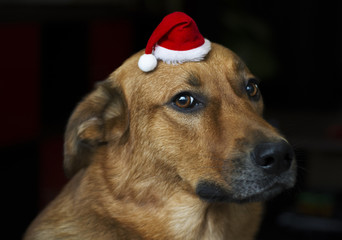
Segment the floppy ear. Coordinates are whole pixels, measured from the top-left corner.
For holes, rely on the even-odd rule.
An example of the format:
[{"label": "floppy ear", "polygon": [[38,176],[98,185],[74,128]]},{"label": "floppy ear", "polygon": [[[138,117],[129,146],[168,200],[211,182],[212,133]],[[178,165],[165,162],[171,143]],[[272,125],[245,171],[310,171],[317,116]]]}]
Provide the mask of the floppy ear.
[{"label": "floppy ear", "polygon": [[67,177],[71,177],[81,169],[87,167],[91,162],[92,156],[97,148],[101,145],[107,144],[108,141],[123,141],[128,131],[128,111],[124,97],[120,87],[113,87],[111,82],[107,80],[97,85],[97,88],[91,93],[81,102],[78,105],[71,116],[68,122],[65,135],[64,152],[64,169]]}]

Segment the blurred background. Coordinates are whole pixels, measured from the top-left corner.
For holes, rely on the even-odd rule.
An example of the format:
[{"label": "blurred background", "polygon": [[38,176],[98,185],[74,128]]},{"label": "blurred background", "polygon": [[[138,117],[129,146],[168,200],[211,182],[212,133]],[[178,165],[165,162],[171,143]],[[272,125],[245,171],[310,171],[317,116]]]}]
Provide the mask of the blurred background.
[{"label": "blurred background", "polygon": [[144,47],[151,33],[165,15],[174,11],[184,11],[196,21],[202,34],[211,41],[220,43],[232,49],[245,61],[253,73],[262,80],[261,87],[266,107],[265,118],[280,129],[295,147],[299,165],[298,182],[295,188],[268,202],[264,221],[257,239],[342,239],[342,75],[341,71],[342,55],[342,5],[340,1],[281,0],[277,1],[263,0],[165,0],[0,0],[0,142],[1,172],[0,177],[2,205],[2,235],[10,239],[20,239],[26,227],[36,215],[60,190],[67,181],[63,174],[63,134],[67,120],[76,104],[93,86],[95,82],[103,80],[129,56]]}]

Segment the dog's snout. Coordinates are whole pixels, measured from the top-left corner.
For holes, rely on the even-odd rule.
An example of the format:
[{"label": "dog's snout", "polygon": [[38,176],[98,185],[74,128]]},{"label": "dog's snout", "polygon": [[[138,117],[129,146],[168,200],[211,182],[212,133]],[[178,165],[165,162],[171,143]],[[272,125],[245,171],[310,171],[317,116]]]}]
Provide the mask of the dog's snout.
[{"label": "dog's snout", "polygon": [[291,164],[294,159],[294,152],[292,147],[288,143],[284,141],[276,142],[264,143],[258,144],[254,149],[252,155],[253,160],[256,166],[262,169],[265,173],[272,174],[279,174],[286,171],[290,168]]}]

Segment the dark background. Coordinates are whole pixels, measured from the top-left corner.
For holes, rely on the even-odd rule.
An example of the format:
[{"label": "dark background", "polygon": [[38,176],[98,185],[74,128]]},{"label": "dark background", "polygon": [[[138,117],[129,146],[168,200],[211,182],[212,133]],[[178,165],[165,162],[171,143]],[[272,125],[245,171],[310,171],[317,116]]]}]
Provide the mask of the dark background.
[{"label": "dark background", "polygon": [[10,239],[20,239],[26,227],[34,217],[59,191],[66,182],[62,169],[63,133],[68,118],[76,104],[93,87],[94,83],[104,79],[128,57],[145,46],[151,33],[165,15],[174,11],[184,11],[195,19],[202,34],[211,41],[223,44],[236,52],[262,81],[261,87],[266,107],[265,117],[285,134],[296,149],[299,167],[298,182],[294,189],[281,195],[268,203],[264,221],[258,239],[342,239],[342,208],[341,204],[342,182],[342,76],[341,71],[342,55],[342,6],[338,1],[234,0],[228,1],[218,0],[202,1],[170,0],[166,1],[148,0],[142,1],[134,0],[42,1],[9,0],[0,2],[0,142],[1,172],[0,176],[2,208],[2,235]]}]

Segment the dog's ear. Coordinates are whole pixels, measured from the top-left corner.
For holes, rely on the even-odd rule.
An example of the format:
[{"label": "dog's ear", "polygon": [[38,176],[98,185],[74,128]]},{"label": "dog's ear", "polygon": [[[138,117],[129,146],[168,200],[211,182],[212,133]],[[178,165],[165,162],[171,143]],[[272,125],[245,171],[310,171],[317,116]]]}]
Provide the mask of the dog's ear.
[{"label": "dog's ear", "polygon": [[71,177],[81,169],[87,167],[91,162],[93,153],[101,145],[107,144],[108,141],[113,141],[122,142],[127,137],[128,129],[128,112],[125,99],[120,87],[113,87],[111,82],[107,80],[97,85],[96,89],[82,100],[72,114],[68,122],[65,135],[64,152],[64,169],[67,177]]}]

